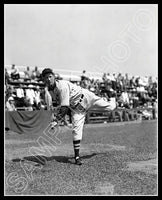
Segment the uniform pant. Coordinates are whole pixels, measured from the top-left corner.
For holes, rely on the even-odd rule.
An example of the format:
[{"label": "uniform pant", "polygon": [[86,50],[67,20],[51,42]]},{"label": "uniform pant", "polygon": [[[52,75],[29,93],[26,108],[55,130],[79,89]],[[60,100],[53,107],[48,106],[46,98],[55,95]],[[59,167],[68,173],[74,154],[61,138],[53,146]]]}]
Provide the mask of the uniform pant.
[{"label": "uniform pant", "polygon": [[97,96],[93,93],[85,90],[83,94],[84,94],[84,97],[82,103],[81,101],[81,105],[87,110],[82,111],[76,108],[75,109],[71,109],[72,119],[73,130],[72,131],[73,135],[73,139],[74,141],[82,139],[83,129],[84,124],[86,115],[86,111],[87,111],[92,108],[93,109],[97,109],[110,111],[114,109],[115,109],[116,106],[115,102],[108,102],[104,100],[100,97]]}]

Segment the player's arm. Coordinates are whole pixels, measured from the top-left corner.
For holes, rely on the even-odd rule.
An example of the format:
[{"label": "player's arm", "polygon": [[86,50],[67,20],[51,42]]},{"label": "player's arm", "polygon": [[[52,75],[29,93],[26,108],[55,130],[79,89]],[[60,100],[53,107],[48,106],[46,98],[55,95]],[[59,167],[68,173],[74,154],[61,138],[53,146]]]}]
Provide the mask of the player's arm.
[{"label": "player's arm", "polygon": [[68,108],[69,110],[68,106],[60,106],[60,107],[56,109],[54,113],[52,113],[51,122],[51,128],[53,129],[58,123],[58,121],[61,121],[59,120],[64,119],[65,116],[68,112]]},{"label": "player's arm", "polygon": [[56,117],[57,121],[63,119],[68,112],[68,108],[69,110],[68,106],[61,106],[58,110],[57,115],[56,113]]},{"label": "player's arm", "polygon": [[70,91],[68,85],[63,83],[63,85],[60,85],[59,93],[60,105],[60,109],[59,107],[58,111],[56,115],[56,119],[58,120],[61,120],[68,112],[70,101]]}]

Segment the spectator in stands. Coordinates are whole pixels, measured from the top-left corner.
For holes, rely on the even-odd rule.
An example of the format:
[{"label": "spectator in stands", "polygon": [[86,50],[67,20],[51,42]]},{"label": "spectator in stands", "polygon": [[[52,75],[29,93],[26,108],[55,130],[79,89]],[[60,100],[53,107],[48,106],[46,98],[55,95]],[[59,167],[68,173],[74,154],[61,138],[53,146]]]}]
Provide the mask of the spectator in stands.
[{"label": "spectator in stands", "polygon": [[145,110],[142,111],[142,114],[143,118],[147,119],[148,120],[152,119],[152,113],[149,111],[145,109]]},{"label": "spectator in stands", "polygon": [[112,85],[112,89],[116,91],[117,90],[117,86],[115,74],[114,73],[111,79]]},{"label": "spectator in stands", "polygon": [[35,101],[36,109],[38,109],[39,110],[41,106],[40,92],[40,89],[38,85],[36,86],[35,95]]},{"label": "spectator in stands", "polygon": [[129,88],[130,87],[130,83],[127,72],[124,77],[123,75],[122,82],[124,91],[125,90]]},{"label": "spectator in stands", "polygon": [[45,100],[41,99],[40,106],[40,110],[47,110],[47,106],[44,101]]},{"label": "spectator in stands", "polygon": [[133,100],[131,98],[129,101],[129,108],[132,109],[133,109]]},{"label": "spectator in stands", "polygon": [[135,83],[136,83],[136,87],[137,87],[141,86],[139,85],[140,81],[140,76],[138,76],[137,78],[136,76]]},{"label": "spectator in stands", "polygon": [[11,77],[13,80],[17,80],[20,79],[20,76],[18,68],[13,64],[11,70]]},{"label": "spectator in stands", "polygon": [[141,77],[138,77],[138,86],[141,87],[139,86],[144,86],[143,83],[143,81]]},{"label": "spectator in stands", "polygon": [[135,88],[136,85],[135,78],[133,75],[132,78],[130,80],[130,86],[131,88]]},{"label": "spectator in stands", "polygon": [[[111,92],[110,97],[109,99],[108,96],[106,96],[107,100],[114,102],[114,104],[118,104],[116,102],[116,93],[112,88]],[[105,93],[105,95],[106,95],[106,94]]]},{"label": "spectator in stands", "polygon": [[[123,113],[122,110],[114,109],[116,110],[113,110],[110,114],[109,119],[110,121],[115,122],[116,118],[116,117],[120,120],[118,121],[123,121],[122,117]],[[110,96],[109,100],[112,101],[118,106],[118,102],[115,100],[117,100],[116,97],[116,91],[112,91],[110,95]]]},{"label": "spectator in stands", "polygon": [[34,104],[35,94],[33,89],[33,85],[29,85],[28,88],[27,90],[26,88],[26,98],[29,102],[29,103],[32,107]]},{"label": "spectator in stands", "polygon": [[22,83],[21,85],[20,83],[19,88],[16,89],[16,96],[21,99],[22,98],[24,98],[24,91],[22,87]]},{"label": "spectator in stands", "polygon": [[146,75],[145,78],[144,76],[142,82],[143,80],[143,86],[145,86],[145,87],[149,85],[149,79]]},{"label": "spectator in stands", "polygon": [[147,108],[153,108],[153,105],[151,100],[147,102],[146,105]]},{"label": "spectator in stands", "polygon": [[153,95],[152,90],[153,84],[149,85],[147,88],[148,96],[151,98]]},{"label": "spectator in stands", "polygon": [[9,74],[6,68],[5,69],[5,85],[8,85],[9,81]]},{"label": "spectator in stands", "polygon": [[27,70],[23,73],[25,73],[25,79],[27,79],[31,80],[33,78],[32,75],[32,71],[31,71],[29,66],[27,66]]},{"label": "spectator in stands", "polygon": [[129,108],[129,97],[127,92],[126,89],[122,91],[121,96],[121,100],[123,104],[124,107]]},{"label": "spectator in stands", "polygon": [[158,117],[158,108],[157,99],[153,101],[152,104],[153,110],[152,111],[153,119],[157,119]]},{"label": "spectator in stands", "polygon": [[107,81],[107,76],[105,72],[102,77],[103,82]]},{"label": "spectator in stands", "polygon": [[96,81],[95,79],[94,86],[95,90],[94,93],[99,96],[100,94],[100,83],[98,79]]},{"label": "spectator in stands", "polygon": [[144,100],[145,98],[146,103],[151,102],[151,98],[149,96],[147,91],[145,89],[145,91],[143,95]]},{"label": "spectator in stands", "polygon": [[7,86],[5,96],[6,94],[6,102],[7,100],[10,96],[15,97],[16,97],[16,93],[15,89],[12,85],[8,85],[10,86]]},{"label": "spectator in stands", "polygon": [[85,70],[83,70],[81,77],[81,87],[88,89],[89,88],[90,80],[88,77],[88,75],[87,75]]},{"label": "spectator in stands", "polygon": [[32,78],[37,81],[39,81],[41,79],[41,75],[39,71],[37,66],[35,66],[35,68],[32,72]]},{"label": "spectator in stands", "polygon": [[24,99],[25,96],[23,88],[22,89],[23,85],[21,84],[20,83],[19,88],[16,89],[15,106],[16,105],[18,107],[24,107],[25,106]]},{"label": "spectator in stands", "polygon": [[145,90],[144,86],[138,83],[138,85],[136,89],[137,93],[141,93],[145,92]]},{"label": "spectator in stands", "polygon": [[121,79],[122,85],[122,89],[125,90],[126,90],[126,80],[124,76],[123,75]]},{"label": "spectator in stands", "polygon": [[109,90],[112,90],[112,86],[111,77],[109,73],[107,73],[105,80],[102,85],[101,88],[101,93],[105,92],[104,93],[106,92],[109,98],[111,96],[109,94],[112,92]]},{"label": "spectator in stands", "polygon": [[123,85],[122,80],[123,78],[121,73],[119,73],[116,80],[117,84],[117,89],[118,91],[122,91],[123,89]]},{"label": "spectator in stands", "polygon": [[111,77],[110,73],[107,73],[106,78],[108,82],[111,82]]},{"label": "spectator in stands", "polygon": [[83,81],[87,79],[89,79],[87,73],[86,75],[86,70],[83,70],[81,77],[81,81]]},{"label": "spectator in stands", "polygon": [[90,82],[89,89],[90,91],[95,92],[95,82],[93,78]]},{"label": "spectator in stands", "polygon": [[131,98],[133,102],[133,108],[137,108],[139,105],[139,98],[136,93],[135,88],[132,92],[132,94]]},{"label": "spectator in stands", "polygon": [[112,88],[112,78],[110,74],[108,72],[107,75],[107,81],[105,82],[107,86],[109,89]]},{"label": "spectator in stands", "polygon": [[147,92],[144,88],[143,86],[139,86],[141,87],[137,87],[137,94],[139,98],[140,104],[142,107],[146,102],[147,104],[148,99],[149,101],[150,99],[147,93]]},{"label": "spectator in stands", "polygon": [[12,97],[13,96],[9,97],[6,103],[6,110],[9,111],[16,111],[15,102],[14,98]]},{"label": "spectator in stands", "polygon": [[33,105],[31,105],[30,100],[26,95],[24,98],[24,102],[25,110],[29,111],[33,111]]},{"label": "spectator in stands", "polygon": [[156,100],[157,98],[157,84],[158,83],[154,82],[151,89],[152,93],[152,95]]},{"label": "spectator in stands", "polygon": [[153,84],[152,76],[151,75],[148,79],[148,84],[149,86]]}]

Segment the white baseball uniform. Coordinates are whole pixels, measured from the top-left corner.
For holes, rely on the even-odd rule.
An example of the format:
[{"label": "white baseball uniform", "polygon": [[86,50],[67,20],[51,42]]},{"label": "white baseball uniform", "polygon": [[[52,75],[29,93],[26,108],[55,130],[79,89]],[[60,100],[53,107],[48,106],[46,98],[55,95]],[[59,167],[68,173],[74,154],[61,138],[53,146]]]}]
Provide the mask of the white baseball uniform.
[{"label": "white baseball uniform", "polygon": [[84,122],[85,122],[86,113],[89,109],[93,108],[97,108],[97,109],[110,111],[114,109],[115,109],[116,105],[114,101],[107,102],[100,97],[95,95],[94,93],[86,89],[84,89],[79,86],[68,81],[63,80],[59,80],[57,81],[56,82],[56,86],[54,90],[50,91],[51,96],[55,96],[57,92],[58,93],[60,102],[59,102],[61,106],[69,106],[71,110],[72,114],[72,119],[73,129],[72,134],[73,132],[73,140],[81,140],[82,138]]}]

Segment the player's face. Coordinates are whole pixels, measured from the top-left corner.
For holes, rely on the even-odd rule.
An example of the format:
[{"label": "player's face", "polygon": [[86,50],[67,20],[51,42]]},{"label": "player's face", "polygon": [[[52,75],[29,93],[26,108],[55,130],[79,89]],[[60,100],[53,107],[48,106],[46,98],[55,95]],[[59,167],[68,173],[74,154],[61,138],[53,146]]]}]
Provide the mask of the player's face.
[{"label": "player's face", "polygon": [[49,73],[50,74],[46,74],[44,78],[45,84],[48,86],[53,86],[55,82],[55,78],[53,74]]}]

